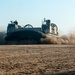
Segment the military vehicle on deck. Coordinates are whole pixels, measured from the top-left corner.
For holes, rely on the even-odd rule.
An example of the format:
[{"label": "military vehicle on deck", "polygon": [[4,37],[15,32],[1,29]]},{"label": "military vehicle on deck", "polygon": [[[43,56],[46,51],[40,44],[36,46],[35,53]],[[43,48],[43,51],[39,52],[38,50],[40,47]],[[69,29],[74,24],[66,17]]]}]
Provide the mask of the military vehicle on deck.
[{"label": "military vehicle on deck", "polygon": [[40,39],[42,38],[46,38],[46,35],[50,35],[49,36],[53,35],[57,36],[58,34],[58,28],[56,24],[50,22],[52,21],[48,20],[50,19],[46,20],[45,17],[42,23],[41,27],[34,27],[30,24],[28,24],[23,27],[20,26],[22,25],[19,25],[17,21],[10,21],[12,22],[8,24],[7,29],[7,33],[5,39],[6,43],[9,44],[7,43],[12,44],[10,43],[15,44],[19,44],[23,43],[21,44],[28,43],[41,43]]}]

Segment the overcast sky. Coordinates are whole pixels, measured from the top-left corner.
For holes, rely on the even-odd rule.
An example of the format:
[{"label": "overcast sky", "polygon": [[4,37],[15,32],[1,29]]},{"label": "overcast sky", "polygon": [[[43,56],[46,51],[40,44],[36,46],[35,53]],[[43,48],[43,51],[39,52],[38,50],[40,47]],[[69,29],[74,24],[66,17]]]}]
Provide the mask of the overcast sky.
[{"label": "overcast sky", "polygon": [[69,31],[74,31],[75,27],[75,0],[0,0],[0,30],[4,30],[5,31],[8,24],[11,20],[17,20],[21,26],[23,26],[27,24],[30,24],[37,27],[41,26],[43,18],[45,18],[50,19],[52,23],[54,23],[58,26],[59,30],[59,32],[61,32],[66,33],[64,34],[71,32]]}]

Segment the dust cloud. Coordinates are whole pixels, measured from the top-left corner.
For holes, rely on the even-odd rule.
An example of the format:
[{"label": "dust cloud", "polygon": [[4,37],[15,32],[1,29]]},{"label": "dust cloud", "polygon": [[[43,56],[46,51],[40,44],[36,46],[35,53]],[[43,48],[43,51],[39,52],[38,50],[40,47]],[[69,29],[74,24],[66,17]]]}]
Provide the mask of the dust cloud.
[{"label": "dust cloud", "polygon": [[5,32],[0,32],[0,45],[4,44],[5,41],[4,40],[5,36]]},{"label": "dust cloud", "polygon": [[41,41],[42,43],[49,44],[75,44],[75,33],[71,33],[66,35],[60,36],[56,36],[50,35],[52,36],[46,36],[46,38],[42,38]]},{"label": "dust cloud", "polygon": [[[41,38],[40,40],[42,45],[43,44],[75,44],[75,33],[71,33],[66,35],[61,36],[57,35],[59,36],[52,36],[54,35],[48,36],[45,37],[47,38]],[[0,45],[6,44],[5,43],[5,39],[4,41],[5,36],[5,32],[0,32]]]}]

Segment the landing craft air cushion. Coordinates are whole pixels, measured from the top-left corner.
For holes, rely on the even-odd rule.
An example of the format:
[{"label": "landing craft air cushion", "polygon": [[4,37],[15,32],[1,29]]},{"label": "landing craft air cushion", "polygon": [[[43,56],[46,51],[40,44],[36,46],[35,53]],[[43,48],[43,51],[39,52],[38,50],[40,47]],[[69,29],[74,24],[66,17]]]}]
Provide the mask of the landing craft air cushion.
[{"label": "landing craft air cushion", "polygon": [[44,19],[44,21],[42,23],[41,27],[33,27],[32,25],[28,24],[23,27],[21,27],[20,24],[19,26],[17,21],[12,22],[11,20],[11,23],[8,24],[7,29],[7,33],[5,39],[6,43],[11,43],[11,42],[16,44],[23,43],[29,43],[27,42],[31,43],[29,42],[34,43],[41,43],[40,39],[42,38],[46,38],[47,35],[52,36],[50,35],[54,35],[57,36],[58,34],[58,28],[56,24],[50,22],[52,21]]}]

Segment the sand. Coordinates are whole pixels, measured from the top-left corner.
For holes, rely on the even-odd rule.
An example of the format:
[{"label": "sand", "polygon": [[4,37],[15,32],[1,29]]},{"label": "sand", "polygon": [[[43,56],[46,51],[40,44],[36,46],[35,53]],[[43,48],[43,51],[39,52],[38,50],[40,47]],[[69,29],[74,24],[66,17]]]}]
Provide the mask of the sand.
[{"label": "sand", "polygon": [[75,45],[0,45],[0,75],[75,75]]}]

